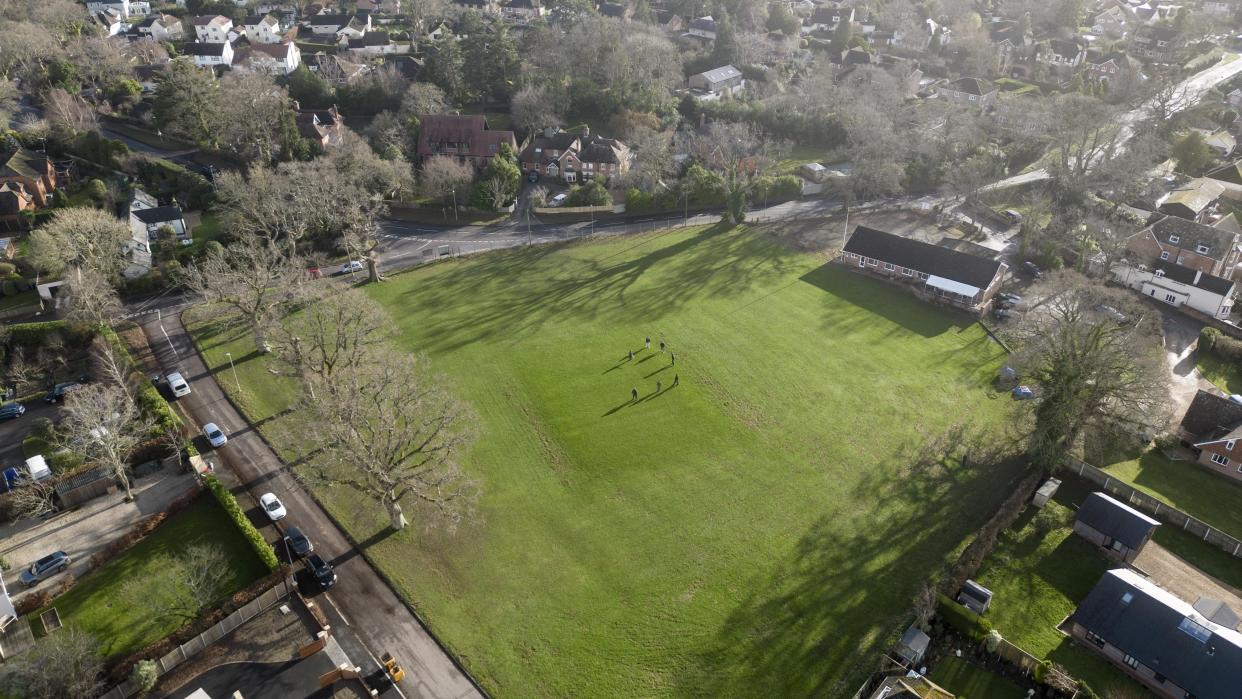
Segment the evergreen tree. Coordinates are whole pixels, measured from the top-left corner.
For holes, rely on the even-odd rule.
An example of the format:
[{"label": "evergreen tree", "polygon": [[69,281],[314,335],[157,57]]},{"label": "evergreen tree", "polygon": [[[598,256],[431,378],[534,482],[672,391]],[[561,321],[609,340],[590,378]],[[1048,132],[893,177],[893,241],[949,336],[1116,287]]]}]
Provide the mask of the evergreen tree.
[{"label": "evergreen tree", "polygon": [[849,43],[852,36],[852,32],[851,23],[842,16],[842,21],[840,21],[834,31],[830,46],[830,52],[836,54],[840,54],[849,48]]},{"label": "evergreen tree", "polygon": [[426,79],[441,88],[450,99],[458,103],[463,103],[466,91],[463,77],[464,59],[462,50],[455,39],[449,38],[437,42],[429,53],[425,63]]},{"label": "evergreen tree", "polygon": [[775,2],[770,5],[769,13],[766,24],[767,29],[781,32],[787,36],[793,36],[797,34],[801,23],[785,2]]},{"label": "evergreen tree", "polygon": [[740,49],[732,20],[727,12],[722,11],[716,22],[716,38],[714,42],[712,56],[714,65],[719,66],[738,63],[740,59]]}]

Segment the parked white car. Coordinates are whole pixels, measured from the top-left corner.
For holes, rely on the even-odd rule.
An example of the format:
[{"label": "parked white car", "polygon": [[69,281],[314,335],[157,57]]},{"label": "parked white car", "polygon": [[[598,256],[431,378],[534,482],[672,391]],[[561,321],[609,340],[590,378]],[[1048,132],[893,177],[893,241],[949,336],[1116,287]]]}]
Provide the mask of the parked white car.
[{"label": "parked white car", "polygon": [[274,493],[264,493],[260,498],[260,503],[267,515],[273,522],[284,518],[287,514],[285,507]]},{"label": "parked white car", "polygon": [[360,272],[365,270],[365,266],[363,262],[359,260],[352,260],[341,265],[340,274],[348,274],[356,272]]},{"label": "parked white car", "polygon": [[207,423],[203,428],[203,434],[209,441],[212,447],[218,448],[223,446],[228,442],[227,437],[219,427],[214,423]]},{"label": "parked white car", "polygon": [[169,386],[174,396],[178,398],[191,394],[191,390],[187,382],[179,372],[171,372],[166,378]]},{"label": "parked white car", "polygon": [[568,193],[560,193],[553,196],[548,202],[549,206],[554,207],[560,206],[568,197]]}]

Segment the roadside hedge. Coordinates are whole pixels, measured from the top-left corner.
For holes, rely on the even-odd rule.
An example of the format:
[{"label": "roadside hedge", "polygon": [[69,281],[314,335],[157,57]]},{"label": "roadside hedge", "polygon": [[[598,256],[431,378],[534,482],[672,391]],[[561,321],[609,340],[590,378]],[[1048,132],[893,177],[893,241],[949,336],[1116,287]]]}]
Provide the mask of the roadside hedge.
[{"label": "roadside hedge", "polygon": [[273,547],[269,545],[247,517],[234,496],[214,475],[207,475],[204,479],[207,486],[250,544],[254,550],[270,571],[275,571],[280,567]]},{"label": "roadside hedge", "polygon": [[139,371],[137,362],[126,344],[113,328],[105,326],[100,332],[116,354],[124,358],[131,372],[131,378],[140,384],[135,396],[135,403],[142,414],[155,421],[156,425],[155,431],[161,434],[183,431],[184,426],[183,422],[149,378]]},{"label": "roadside hedge", "polygon": [[67,349],[85,349],[95,334],[95,329],[91,325],[62,320],[15,324],[8,327],[10,344],[27,348],[35,348],[43,345],[51,335],[58,334],[63,340]]}]

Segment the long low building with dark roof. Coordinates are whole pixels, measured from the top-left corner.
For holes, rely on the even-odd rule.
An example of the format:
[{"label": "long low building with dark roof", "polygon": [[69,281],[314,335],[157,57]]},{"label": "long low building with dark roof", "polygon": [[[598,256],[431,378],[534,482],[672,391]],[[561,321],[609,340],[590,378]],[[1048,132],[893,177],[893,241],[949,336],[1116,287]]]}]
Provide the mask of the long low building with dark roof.
[{"label": "long low building with dark roof", "polygon": [[998,290],[1008,267],[1006,263],[911,239],[859,225],[849,237],[839,258],[843,263],[914,287],[922,294],[934,300],[970,310],[979,310],[988,303]]},{"label": "long low building with dark roof", "polygon": [[1237,699],[1242,691],[1242,634],[1236,630],[1238,619],[1235,613],[1219,601],[1203,598],[1192,604],[1161,588],[1133,570],[1108,570],[1066,623],[1071,636],[1112,662],[1160,696],[1170,699]]}]

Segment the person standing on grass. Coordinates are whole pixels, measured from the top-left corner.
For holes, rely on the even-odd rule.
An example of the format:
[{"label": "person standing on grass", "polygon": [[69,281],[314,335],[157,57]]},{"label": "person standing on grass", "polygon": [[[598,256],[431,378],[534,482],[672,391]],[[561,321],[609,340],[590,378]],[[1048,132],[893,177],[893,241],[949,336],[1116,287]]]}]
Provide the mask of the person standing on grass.
[{"label": "person standing on grass", "polygon": [[662,384],[660,380],[657,380],[656,391],[657,394],[661,392],[662,388]]},{"label": "person standing on grass", "polygon": [[662,354],[665,350],[665,343],[664,341],[660,341],[659,346],[659,350]]},{"label": "person standing on grass", "polygon": [[632,401],[636,401],[638,398],[638,391],[636,387],[633,387],[631,393],[632,397]]},{"label": "person standing on grass", "polygon": [[672,385],[675,387],[679,385],[679,375],[675,374],[674,380]]},{"label": "person standing on grass", "polygon": [[675,353],[670,352],[670,355],[671,365],[675,366],[676,362],[675,355]]},{"label": "person standing on grass", "polygon": [[650,349],[651,345],[651,339],[648,335],[645,339],[645,347],[646,349]]},{"label": "person standing on grass", "polygon": [[628,353],[628,360],[632,362],[634,358],[633,350],[629,350]]}]

